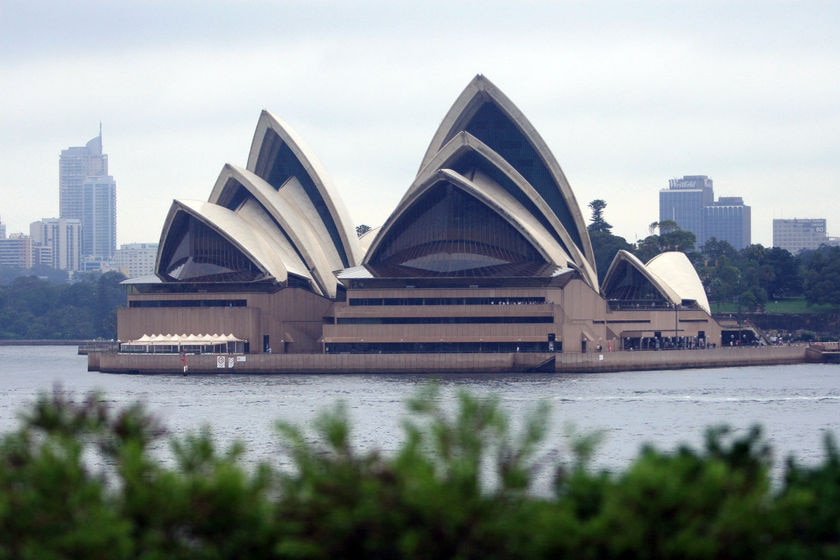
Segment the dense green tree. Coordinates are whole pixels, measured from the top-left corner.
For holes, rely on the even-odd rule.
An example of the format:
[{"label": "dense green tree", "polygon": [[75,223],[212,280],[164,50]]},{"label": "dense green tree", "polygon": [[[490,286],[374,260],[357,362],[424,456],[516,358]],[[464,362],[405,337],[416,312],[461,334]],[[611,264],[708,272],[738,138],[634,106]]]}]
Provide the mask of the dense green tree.
[{"label": "dense green tree", "polygon": [[37,265],[29,269],[24,269],[13,267],[0,266],[0,285],[4,285],[11,284],[16,278],[24,276],[34,276],[55,283],[62,283],[68,280],[68,272],[43,265]]},{"label": "dense green tree", "polygon": [[840,247],[831,247],[826,246],[803,255],[803,290],[806,300],[809,304],[823,304],[840,305]]},{"label": "dense green tree", "polygon": [[599,281],[603,281],[605,275],[617,252],[620,250],[632,251],[633,247],[625,238],[601,231],[590,232],[590,237],[595,257]]},{"label": "dense green tree", "polygon": [[589,202],[589,207],[592,211],[591,222],[588,227],[590,238],[594,253],[599,281],[603,281],[605,275],[616,254],[620,250],[631,250],[632,246],[622,237],[611,234],[612,226],[605,221],[604,213],[607,203],[599,199]]},{"label": "dense green tree", "polygon": [[126,304],[126,293],[120,282],[126,278],[120,273],[111,272],[103,274],[93,274],[79,275],[76,283],[55,283],[33,276],[20,276],[7,285],[0,285],[0,338],[11,339],[84,339],[116,337],[116,309]]},{"label": "dense green tree", "polygon": [[736,261],[737,257],[737,251],[727,241],[719,240],[714,237],[712,237],[703,244],[700,251],[703,257],[704,263],[708,266],[716,266],[727,262],[731,263]]},{"label": "dense green tree", "polygon": [[794,296],[802,294],[802,279],[798,259],[787,250],[777,247],[767,248],[764,254],[764,262],[772,271],[772,275],[768,276],[765,286],[769,298],[775,299]]},{"label": "dense green tree", "polygon": [[611,233],[612,226],[604,219],[604,212],[607,205],[606,201],[599,199],[595,199],[588,204],[591,211],[590,223],[588,229],[590,233],[595,232]]},{"label": "dense green tree", "polygon": [[[663,221],[650,224],[650,235],[636,244],[634,253],[642,262],[646,262],[661,253],[671,251],[685,252],[690,258],[697,238],[694,233],[679,228],[676,222],[670,221]],[[658,228],[659,234],[652,233]]]},{"label": "dense green tree", "polygon": [[746,310],[754,310],[763,307],[768,300],[795,296],[801,294],[801,278],[797,259],[786,250],[778,248],[766,248],[759,244],[753,244],[737,252],[728,242],[712,238],[703,245],[694,262],[711,301],[739,303]]}]

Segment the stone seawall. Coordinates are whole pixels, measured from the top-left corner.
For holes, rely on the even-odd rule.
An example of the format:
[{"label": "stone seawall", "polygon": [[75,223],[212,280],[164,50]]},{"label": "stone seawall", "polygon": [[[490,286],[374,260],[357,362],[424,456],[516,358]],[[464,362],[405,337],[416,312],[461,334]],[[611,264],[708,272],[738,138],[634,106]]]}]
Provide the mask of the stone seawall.
[{"label": "stone seawall", "polygon": [[[222,373],[264,374],[315,373],[511,373],[535,371],[565,373],[727,367],[805,363],[806,348],[794,346],[776,347],[724,348],[701,350],[692,350],[597,353],[569,353],[551,354],[545,353],[453,354],[297,354],[191,355],[187,357],[188,373]],[[183,373],[183,365],[180,356],[171,354],[124,354],[105,352],[88,353],[88,370],[109,373],[162,374]]]},{"label": "stone seawall", "polygon": [[785,365],[805,362],[805,347],[793,346],[765,347],[720,348],[701,350],[641,351],[629,351],[599,354],[559,354],[556,360],[555,372],[599,372],[699,368],[756,366],[761,365]]}]

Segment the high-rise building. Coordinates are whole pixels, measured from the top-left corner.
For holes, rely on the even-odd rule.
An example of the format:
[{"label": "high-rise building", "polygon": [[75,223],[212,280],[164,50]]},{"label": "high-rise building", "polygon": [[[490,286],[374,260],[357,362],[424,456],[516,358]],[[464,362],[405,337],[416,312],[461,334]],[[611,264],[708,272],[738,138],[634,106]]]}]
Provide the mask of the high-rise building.
[{"label": "high-rise building", "polygon": [[705,176],[684,176],[682,179],[669,179],[669,188],[660,191],[659,203],[660,209],[659,222],[668,221],[676,222],[681,229],[695,233],[698,243],[703,238],[704,223],[703,216],[705,207],[713,203],[714,199],[712,180]]},{"label": "high-rise building", "polygon": [[701,246],[712,237],[729,243],[736,249],[741,249],[751,244],[751,208],[745,205],[741,197],[722,197],[716,202],[714,198],[713,181],[707,175],[689,175],[669,180],[669,188],[660,190],[659,205],[659,221],[673,221],[683,230],[690,231],[695,234],[697,247]]},{"label": "high-rise building", "polygon": [[108,261],[112,258],[116,249],[116,185],[114,179],[110,176],[93,176],[86,179],[82,186],[82,197],[84,208],[82,220],[82,254],[95,260]]},{"label": "high-rise building", "polygon": [[62,150],[59,162],[59,200],[60,218],[80,220],[82,229],[81,254],[83,258],[98,260],[110,260],[116,248],[116,183],[108,173],[108,156],[102,153],[102,135],[100,126],[100,134],[81,147],[72,147]]},{"label": "high-rise building", "polygon": [[4,266],[16,268],[27,269],[32,268],[33,264],[32,258],[33,254],[31,238],[21,233],[10,235],[8,238],[0,239],[0,266]]},{"label": "high-rise building", "polygon": [[793,254],[797,254],[802,251],[816,249],[829,241],[827,236],[826,219],[822,218],[812,219],[773,219],[773,246],[784,249]]},{"label": "high-rise building", "polygon": [[30,223],[30,234],[33,244],[33,252],[38,248],[47,248],[47,256],[43,256],[38,259],[40,264],[45,264],[57,269],[75,271],[80,269],[81,221],[77,219],[61,218],[45,218],[37,222]]},{"label": "high-rise building", "polygon": [[751,244],[751,207],[745,205],[742,197],[719,197],[718,201],[704,207],[703,233],[705,240],[713,238],[726,241],[736,249],[741,249]]},{"label": "high-rise building", "polygon": [[111,262],[111,268],[120,271],[128,278],[135,278],[154,274],[158,245],[157,243],[132,243],[130,244],[123,244],[116,252]]}]

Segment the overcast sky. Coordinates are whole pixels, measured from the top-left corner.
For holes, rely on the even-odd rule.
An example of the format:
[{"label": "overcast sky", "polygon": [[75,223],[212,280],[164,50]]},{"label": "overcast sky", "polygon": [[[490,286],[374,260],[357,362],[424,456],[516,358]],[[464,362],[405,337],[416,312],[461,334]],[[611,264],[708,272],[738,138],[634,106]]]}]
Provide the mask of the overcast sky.
[{"label": "overcast sky", "polygon": [[517,105],[542,135],[567,176],[588,223],[588,201],[604,198],[613,232],[632,242],[648,234],[648,224],[658,219],[658,193],[672,178],[695,173],[712,177],[716,196],[741,196],[752,209],[752,242],[772,245],[772,218],[827,218],[829,235],[840,235],[840,1],[516,1],[331,1],[75,1],[0,0],[0,217],[10,233],[28,230],[29,222],[58,215],[58,160],[61,149],[83,145],[103,128],[103,143],[118,192],[118,243],[157,241],[172,199],[206,199],[224,163],[244,166],[259,114],[265,108],[293,126],[328,170],[356,224],[381,225],[405,192],[440,121],[474,74],[483,73]]}]

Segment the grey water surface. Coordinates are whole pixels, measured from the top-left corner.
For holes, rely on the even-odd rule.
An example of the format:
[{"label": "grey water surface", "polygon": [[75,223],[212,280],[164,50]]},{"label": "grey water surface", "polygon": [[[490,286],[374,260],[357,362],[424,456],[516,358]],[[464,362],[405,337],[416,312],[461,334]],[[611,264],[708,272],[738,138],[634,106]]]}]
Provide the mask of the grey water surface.
[{"label": "grey water surface", "polygon": [[0,430],[6,432],[17,427],[17,413],[41,394],[57,387],[80,396],[97,389],[116,407],[143,401],[175,435],[198,430],[207,424],[219,442],[244,441],[250,460],[274,459],[280,456],[274,425],[279,419],[309,427],[318,413],[343,400],[352,418],[356,445],[363,449],[378,448],[388,452],[397,449],[402,439],[402,421],[406,415],[405,401],[423,384],[435,378],[442,388],[441,396],[447,408],[453,408],[458,390],[465,389],[477,395],[496,394],[515,425],[540,401],[548,402],[552,411],[545,450],[563,453],[567,423],[582,431],[603,430],[606,438],[596,454],[596,466],[614,469],[625,467],[645,442],[670,450],[681,443],[700,445],[706,427],[724,423],[740,430],[760,423],[774,449],[777,464],[791,454],[804,463],[815,463],[823,457],[823,437],[827,431],[840,435],[840,366],[822,364],[593,374],[501,374],[429,376],[400,374],[294,375],[217,374],[213,375],[117,375],[86,371],[86,357],[77,355],[74,346],[0,346]]}]

